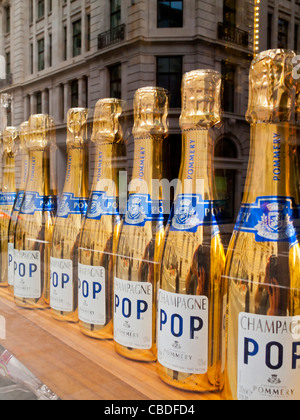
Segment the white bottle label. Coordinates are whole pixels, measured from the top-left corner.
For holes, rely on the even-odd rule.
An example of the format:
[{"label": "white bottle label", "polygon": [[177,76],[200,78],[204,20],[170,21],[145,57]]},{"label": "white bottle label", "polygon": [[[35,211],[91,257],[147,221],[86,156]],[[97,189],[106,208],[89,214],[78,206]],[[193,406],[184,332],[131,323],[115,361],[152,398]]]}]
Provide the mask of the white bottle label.
[{"label": "white bottle label", "polygon": [[114,287],[114,338],[116,342],[125,347],[148,350],[152,348],[152,334],[153,294],[153,288],[151,283],[143,283],[126,281],[115,278]]},{"label": "white bottle label", "polygon": [[40,251],[19,251],[15,250],[14,255],[14,281],[15,279],[14,292],[15,296],[19,298],[32,299],[39,299],[42,293],[41,290],[41,270]]},{"label": "white bottle label", "polygon": [[158,360],[160,364],[167,368],[180,372],[191,374],[203,374],[207,373],[208,367],[208,335],[209,303],[208,298],[204,296],[198,296],[177,294],[159,290],[158,299],[158,317],[157,321],[158,341]]},{"label": "white bottle label", "polygon": [[10,286],[14,286],[14,244],[12,243],[8,243],[8,283]]},{"label": "white bottle label", "polygon": [[300,317],[276,317],[256,315],[247,313],[240,313],[239,318],[238,341],[238,400],[300,400],[300,390],[299,386],[300,378]]},{"label": "white bottle label", "polygon": [[51,308],[58,311],[69,312],[73,312],[75,308],[73,304],[74,299],[73,292],[74,288],[73,283],[73,260],[64,260],[51,257],[50,260],[50,304]]},{"label": "white bottle label", "polygon": [[105,269],[101,267],[90,266],[79,264],[79,289],[78,293],[79,299],[79,319],[84,323],[104,326],[106,323],[106,303],[105,280]]}]

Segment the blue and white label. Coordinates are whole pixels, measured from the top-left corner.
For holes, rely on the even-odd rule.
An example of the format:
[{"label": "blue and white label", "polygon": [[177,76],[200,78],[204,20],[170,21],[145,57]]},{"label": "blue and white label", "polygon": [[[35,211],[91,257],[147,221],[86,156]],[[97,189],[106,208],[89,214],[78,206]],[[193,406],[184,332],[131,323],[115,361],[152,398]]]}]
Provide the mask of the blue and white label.
[{"label": "blue and white label", "polygon": [[78,215],[85,216],[87,210],[88,204],[88,199],[86,198],[82,198],[76,197],[75,198],[73,193],[63,193],[62,197],[60,201],[57,217],[67,219],[69,215]]},{"label": "blue and white label", "polygon": [[51,308],[57,311],[69,312],[73,312],[75,310],[74,305],[74,296],[73,273],[73,260],[66,260],[50,257],[50,304]]},{"label": "blue and white label", "polygon": [[13,287],[14,285],[14,244],[9,242],[8,245],[8,285]]},{"label": "blue and white label", "polygon": [[20,213],[24,215],[34,215],[35,212],[51,211],[55,211],[57,207],[57,196],[42,196],[36,192],[26,192],[24,198]]},{"label": "blue and white label", "polygon": [[79,264],[78,296],[79,298],[79,319],[83,322],[89,324],[102,326],[106,325],[106,303],[105,272],[105,268],[101,267],[90,266]]},{"label": "blue and white label", "polygon": [[14,250],[14,295],[19,298],[32,299],[39,299],[42,293],[41,274],[41,257],[39,251],[22,251]]},{"label": "blue and white label", "polygon": [[161,200],[152,200],[150,195],[142,194],[131,194],[128,200],[127,211],[125,217],[125,225],[141,226],[141,227],[145,226],[146,222],[153,221],[157,221],[163,223],[163,206]]},{"label": "blue and white label", "polygon": [[107,215],[119,215],[119,208],[118,201],[116,197],[108,197],[106,193],[104,192],[93,191],[89,203],[87,213],[87,219],[96,220],[100,220],[102,216]]},{"label": "blue and white label", "polygon": [[14,207],[14,211],[16,212],[20,212],[23,201],[25,195],[25,191],[24,190],[20,190],[17,195]]},{"label": "blue and white label", "polygon": [[1,193],[0,194],[0,206],[13,206],[15,202],[17,194],[14,192],[6,192],[8,193],[3,192]]},{"label": "blue and white label", "polygon": [[167,368],[180,372],[191,374],[203,374],[207,373],[208,367],[208,333],[209,305],[208,298],[204,296],[183,295],[159,290],[158,299],[158,307],[157,332],[158,342],[158,360],[161,365]]},{"label": "blue and white label", "polygon": [[200,226],[214,226],[217,234],[219,232],[216,218],[214,214],[215,210],[213,206],[213,201],[207,201],[203,200],[202,196],[194,194],[177,196],[170,217],[170,231],[191,232],[195,233]]},{"label": "blue and white label", "polygon": [[300,207],[296,206],[293,198],[281,197],[259,197],[254,204],[243,204],[240,211],[235,228],[236,231],[254,233],[256,242],[288,242],[292,245],[297,242],[297,237],[296,224],[298,224],[300,219]]},{"label": "blue and white label", "polygon": [[238,340],[238,375],[237,373],[238,385],[237,394],[239,400],[260,400],[275,401],[300,400],[300,391],[299,387],[300,375],[300,317],[279,317],[265,316],[246,313],[239,313]]},{"label": "blue and white label", "polygon": [[114,338],[117,343],[125,347],[148,350],[152,348],[152,338],[153,330],[152,326],[153,318],[153,287],[151,283],[146,282],[140,283],[141,282],[126,281],[115,278],[114,287]]}]

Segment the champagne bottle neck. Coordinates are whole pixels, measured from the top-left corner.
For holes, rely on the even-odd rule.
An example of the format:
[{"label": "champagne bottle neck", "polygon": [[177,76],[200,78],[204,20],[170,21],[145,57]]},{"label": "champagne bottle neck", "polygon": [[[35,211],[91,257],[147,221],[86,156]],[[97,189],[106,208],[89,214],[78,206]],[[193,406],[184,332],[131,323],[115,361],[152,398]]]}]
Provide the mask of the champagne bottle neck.
[{"label": "champagne bottle neck", "polygon": [[[132,180],[129,188],[133,190],[128,193],[148,194],[152,199],[160,199],[163,197],[153,197],[156,183],[162,181],[162,157],[163,137],[158,135],[152,136],[149,134],[148,136],[135,138],[135,147]],[[159,191],[159,195],[161,195],[161,191]]]},{"label": "champagne bottle neck", "polygon": [[11,154],[4,153],[4,158],[3,179],[3,183],[2,188],[3,192],[14,192],[16,191],[15,178],[15,156]]},{"label": "champagne bottle neck", "polygon": [[85,147],[69,147],[68,150],[67,165],[67,169],[64,188],[64,193],[72,193],[76,197],[80,197],[84,198],[88,196],[88,158],[87,153]]},{"label": "champagne bottle neck", "polygon": [[26,191],[36,192],[43,196],[49,196],[53,194],[53,191],[50,190],[50,149],[39,149],[37,150],[30,150],[29,155],[29,170]]},{"label": "champagne bottle neck", "polygon": [[107,196],[114,197],[118,196],[118,175],[117,160],[121,154],[121,150],[122,144],[110,142],[106,143],[98,142],[96,144],[96,152],[95,154],[96,158],[94,174],[93,185],[92,190],[95,192],[106,192]]},{"label": "champagne bottle neck", "polygon": [[213,147],[211,138],[208,130],[191,130],[183,132],[182,151],[182,160],[180,174],[179,178],[181,182],[182,194],[201,194],[204,200],[212,200],[212,159]]},{"label": "champagne bottle neck", "polygon": [[29,154],[27,151],[23,151],[21,155],[21,179],[19,189],[20,191],[24,191],[26,187],[26,185],[29,169]]},{"label": "champagne bottle neck", "polygon": [[249,203],[255,202],[258,197],[272,196],[273,197],[293,197],[299,204],[299,194],[297,190],[298,165],[297,161],[296,144],[296,129],[288,123],[279,125],[275,124],[262,124],[253,124],[251,130],[251,146],[247,177],[245,189],[244,202]]}]

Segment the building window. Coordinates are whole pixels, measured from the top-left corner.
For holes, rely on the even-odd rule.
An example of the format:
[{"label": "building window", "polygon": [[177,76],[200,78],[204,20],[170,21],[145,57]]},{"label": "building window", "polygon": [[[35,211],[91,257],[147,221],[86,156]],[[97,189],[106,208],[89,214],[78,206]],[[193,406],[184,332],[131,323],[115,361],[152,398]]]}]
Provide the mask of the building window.
[{"label": "building window", "polygon": [[52,54],[53,50],[52,45],[52,34],[49,34],[49,67],[52,67]]},{"label": "building window", "polygon": [[224,0],[223,7],[223,22],[229,26],[234,27],[236,26],[236,0]]},{"label": "building window", "polygon": [[48,0],[48,12],[49,14],[52,13],[52,0]]},{"label": "building window", "polygon": [[34,72],[34,50],[32,42],[30,45],[30,74],[33,74]]},{"label": "building window", "polygon": [[44,39],[42,39],[38,41],[38,71],[43,71],[45,68],[45,43]]},{"label": "building window", "polygon": [[81,25],[81,19],[73,23],[73,57],[79,56],[81,53],[82,38]]},{"label": "building window", "polygon": [[121,99],[122,95],[122,68],[121,64],[119,64],[109,68],[110,78],[110,97],[118,99]]},{"label": "building window", "polygon": [[87,26],[86,43],[86,50],[89,51],[90,51],[91,47],[91,16],[89,13],[86,18],[86,24],[87,22],[86,28]]},{"label": "building window", "polygon": [[[217,196],[217,205],[220,210],[221,208],[221,222],[233,223],[235,219],[235,215],[238,210],[236,207],[236,193],[237,173],[236,169],[227,169],[215,168],[215,181]],[[234,164],[234,160],[238,158],[238,150],[234,142],[230,138],[223,138],[216,144],[214,156],[217,159],[231,159]]]},{"label": "building window", "polygon": [[33,0],[29,0],[29,23],[32,24],[33,22],[33,10],[34,6],[33,4]]},{"label": "building window", "polygon": [[63,29],[63,58],[65,62],[67,59],[68,54],[67,51],[67,26],[64,26]]},{"label": "building window", "polygon": [[297,24],[295,24],[294,40],[294,49],[297,53],[298,50],[299,38],[299,25]]},{"label": "building window", "polygon": [[72,108],[76,108],[78,107],[79,99],[79,93],[78,84],[78,80],[75,80],[71,82],[71,106]]},{"label": "building window", "polygon": [[36,110],[37,114],[42,114],[42,94],[41,92],[37,92],[36,95]]},{"label": "building window", "polygon": [[278,48],[287,49],[288,47],[288,39],[289,23],[288,21],[281,19],[279,19],[278,24]]},{"label": "building window", "polygon": [[179,1],[162,0],[158,0],[157,20],[157,24],[158,28],[170,28],[183,27],[183,0]]},{"label": "building window", "polygon": [[4,8],[5,18],[5,31],[6,33],[10,33],[11,21],[11,15],[10,6],[8,6]]},{"label": "building window", "polygon": [[273,28],[273,14],[269,13],[268,16],[268,20],[267,37],[267,48],[270,49],[272,48],[272,44]]},{"label": "building window", "polygon": [[7,78],[10,74],[11,76],[11,56],[10,52],[7,52],[6,55],[6,76]]},{"label": "building window", "polygon": [[223,107],[224,111],[230,113],[234,113],[235,111],[235,96],[236,88],[235,90],[236,80],[236,66],[224,61],[223,60],[222,65],[223,87],[224,89],[222,97],[223,99]]},{"label": "building window", "polygon": [[182,56],[174,56],[170,57],[157,57],[157,86],[167,89],[170,93],[170,108],[181,108],[181,91],[182,73],[183,69],[182,63],[183,61]]},{"label": "building window", "polygon": [[121,25],[121,0],[110,0],[111,11],[110,12],[110,25],[111,29],[113,29]]},{"label": "building window", "polygon": [[38,19],[42,19],[44,17],[45,13],[45,0],[38,0]]}]

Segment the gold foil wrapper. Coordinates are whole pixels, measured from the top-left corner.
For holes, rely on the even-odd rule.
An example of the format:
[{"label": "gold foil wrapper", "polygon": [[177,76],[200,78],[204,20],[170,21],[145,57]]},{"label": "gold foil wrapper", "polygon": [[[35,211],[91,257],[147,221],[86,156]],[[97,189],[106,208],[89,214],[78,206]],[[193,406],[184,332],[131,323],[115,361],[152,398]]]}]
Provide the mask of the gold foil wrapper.
[{"label": "gold foil wrapper", "polygon": [[106,142],[118,142],[122,140],[123,136],[120,118],[123,112],[125,106],[125,102],[121,100],[112,98],[102,99],[98,101],[95,108],[93,129],[92,140],[95,143],[99,141]]},{"label": "gold foil wrapper", "polygon": [[169,95],[168,91],[162,88],[148,87],[137,90],[134,99],[134,120],[133,135],[137,137],[145,135],[161,135],[166,136],[168,133],[168,124],[167,120],[169,107]]},{"label": "gold foil wrapper", "polygon": [[295,64],[293,61],[297,55],[292,51],[278,49],[265,51],[257,55],[253,61],[250,70],[250,80],[249,103],[248,109],[246,117],[249,123],[282,123],[287,122],[292,123],[296,123],[300,109],[300,97],[299,92],[300,88],[300,84],[294,74]]},{"label": "gold foil wrapper", "polygon": [[22,150],[27,150],[28,143],[29,137],[29,123],[27,120],[20,125],[20,133],[19,138],[20,136],[20,142],[19,149]]},{"label": "gold foil wrapper", "polygon": [[221,122],[221,91],[222,79],[221,74],[213,70],[197,70],[185,74],[182,83],[182,111],[180,119],[180,126],[182,130],[201,129],[208,129]]},{"label": "gold foil wrapper", "polygon": [[83,146],[87,139],[87,127],[88,109],[84,108],[73,108],[68,111],[67,120],[67,146]]},{"label": "gold foil wrapper", "polygon": [[9,155],[14,155],[16,152],[16,138],[17,140],[19,134],[17,128],[13,127],[8,127],[4,130],[3,137],[3,152],[8,154]]},{"label": "gold foil wrapper", "polygon": [[54,146],[56,141],[55,131],[55,127],[53,118],[48,115],[44,114],[37,114],[31,116],[29,120],[29,135],[28,148],[30,149],[35,148],[39,148],[43,149]]}]

